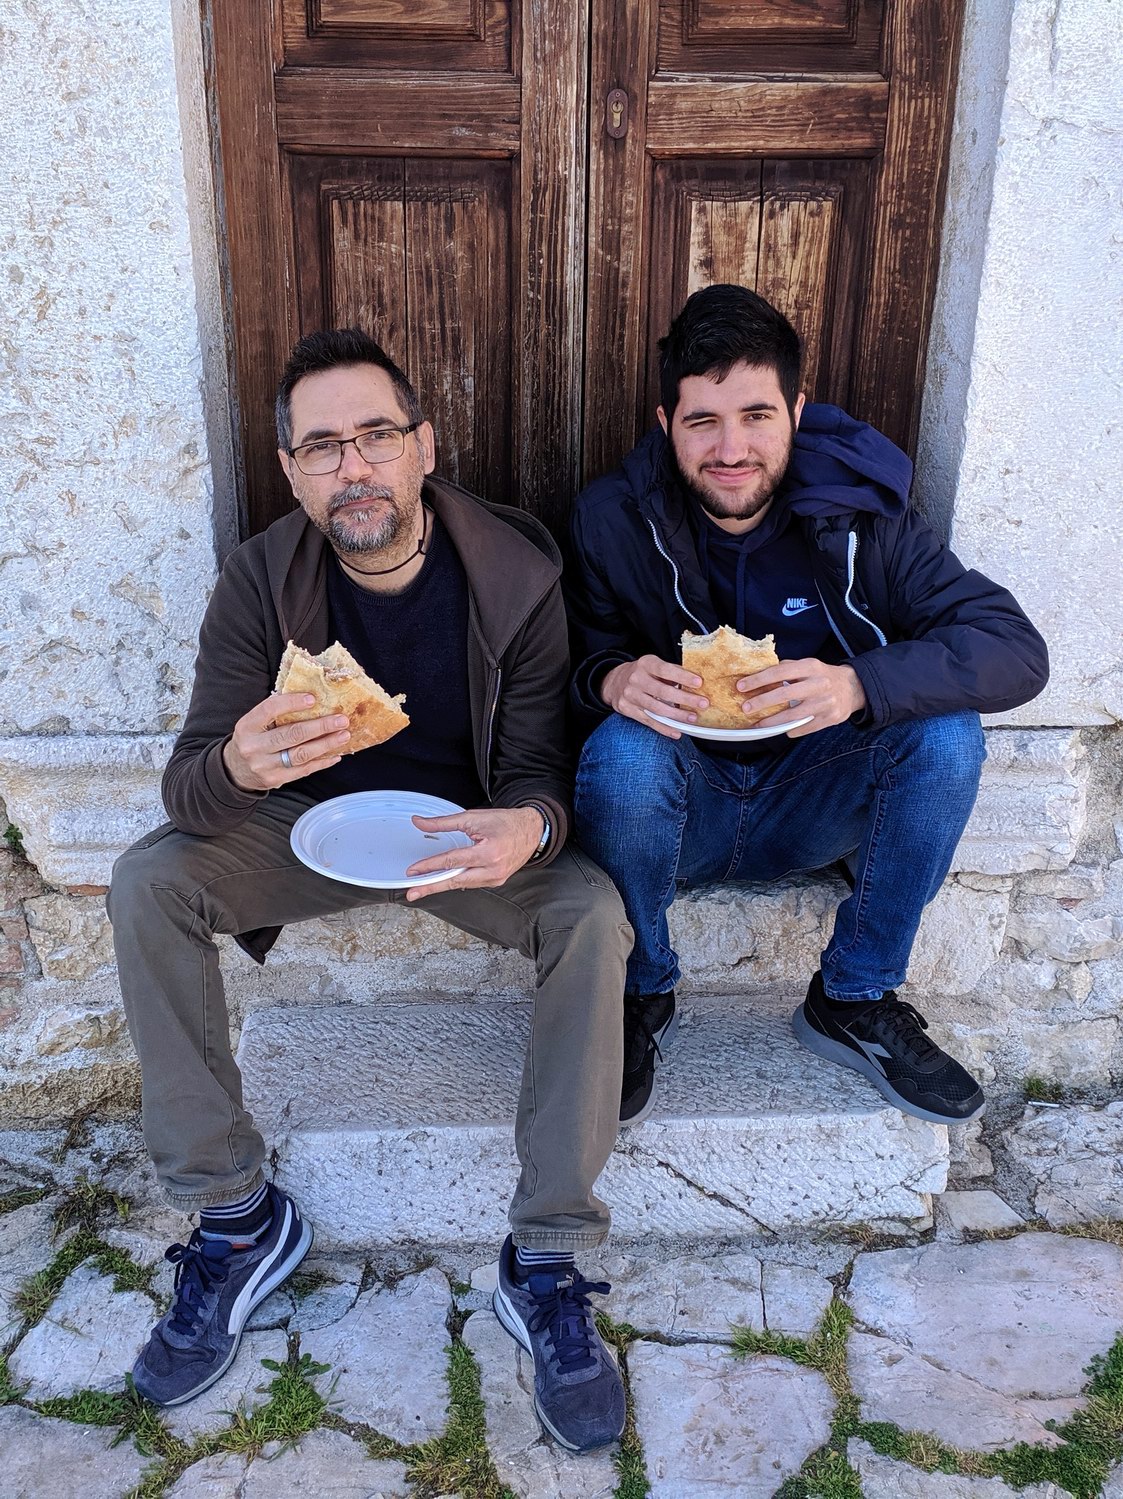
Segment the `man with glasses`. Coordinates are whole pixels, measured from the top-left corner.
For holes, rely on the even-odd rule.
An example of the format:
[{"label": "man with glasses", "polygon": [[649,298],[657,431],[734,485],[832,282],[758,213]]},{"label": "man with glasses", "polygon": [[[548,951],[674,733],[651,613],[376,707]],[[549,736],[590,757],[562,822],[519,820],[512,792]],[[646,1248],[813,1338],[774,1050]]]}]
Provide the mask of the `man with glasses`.
[{"label": "man with glasses", "polygon": [[[334,881],[298,862],[288,841],[295,818],[322,799],[360,790],[387,789],[434,794],[471,810],[454,817],[416,820],[428,829],[462,829],[472,845],[416,862],[406,877],[462,870],[404,893],[456,927],[522,952],[536,963],[537,992],[515,1126],[520,1173],[501,1256],[494,1308],[506,1329],[534,1355],[536,1411],[550,1432],[573,1451],[616,1439],[625,1421],[622,1380],[595,1327],[588,1292],[573,1255],[604,1240],[610,1216],[592,1189],[614,1143],[621,1057],[620,1002],[631,932],[611,881],[567,842],[570,794],[563,713],[568,662],[557,550],[544,529],[522,511],[487,504],[434,477],[434,434],[406,377],[371,338],[354,329],[310,334],[294,348],[275,402],[280,460],[299,506],[228,558],[203,620],[191,706],[163,778],[169,821],[117,861],[109,901],[127,1021],[142,1064],[144,1138],[171,1202],[201,1217],[188,1243],[168,1251],[179,1266],[174,1304],[156,1326],[133,1371],[138,1391],[160,1405],[186,1402],[217,1380],[233,1360],[249,1312],[298,1266],[313,1237],[294,1202],[263,1176],[265,1145],[243,1106],[240,1075],[233,1060],[214,933],[226,932],[261,962],[284,924],[402,896]],[[270,692],[289,639],[315,655],[338,639],[376,682],[407,697],[410,725],[384,744],[347,755],[348,720],[331,716],[277,726],[277,716],[313,705],[311,697]]]}]

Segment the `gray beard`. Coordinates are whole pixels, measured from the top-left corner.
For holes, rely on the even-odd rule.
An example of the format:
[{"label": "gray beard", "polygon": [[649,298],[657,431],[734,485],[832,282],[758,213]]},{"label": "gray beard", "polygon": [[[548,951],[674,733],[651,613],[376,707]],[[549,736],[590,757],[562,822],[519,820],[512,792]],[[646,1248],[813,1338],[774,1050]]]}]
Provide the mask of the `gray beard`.
[{"label": "gray beard", "polygon": [[[356,483],[334,496],[324,532],[334,549],[340,553],[354,555],[385,552],[399,538],[402,527],[402,518],[391,491],[381,486]],[[379,521],[368,523],[356,529],[350,527],[335,517],[335,510],[352,501],[363,498],[388,500],[393,508]]]}]

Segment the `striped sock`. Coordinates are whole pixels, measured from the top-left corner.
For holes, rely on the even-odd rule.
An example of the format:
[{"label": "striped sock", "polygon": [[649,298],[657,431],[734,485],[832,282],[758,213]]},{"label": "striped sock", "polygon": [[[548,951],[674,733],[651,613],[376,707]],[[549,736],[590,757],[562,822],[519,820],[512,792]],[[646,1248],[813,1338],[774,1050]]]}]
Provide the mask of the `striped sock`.
[{"label": "striped sock", "polygon": [[272,1221],[272,1210],[268,1200],[266,1183],[262,1183],[259,1187],[245,1197],[232,1202],[208,1206],[200,1212],[200,1230],[204,1239],[225,1239],[244,1244],[256,1243],[268,1229]]},{"label": "striped sock", "polygon": [[553,1271],[560,1278],[572,1272],[575,1268],[573,1255],[570,1251],[532,1249],[516,1244],[515,1249],[515,1267],[516,1279],[524,1284],[531,1274],[536,1272]]}]

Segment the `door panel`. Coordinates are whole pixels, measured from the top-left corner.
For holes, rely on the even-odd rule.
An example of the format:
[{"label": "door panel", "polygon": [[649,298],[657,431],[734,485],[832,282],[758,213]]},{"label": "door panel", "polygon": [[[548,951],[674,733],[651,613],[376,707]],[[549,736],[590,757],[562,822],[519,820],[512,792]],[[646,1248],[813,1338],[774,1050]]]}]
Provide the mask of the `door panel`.
[{"label": "door panel", "polygon": [[511,15],[508,0],[282,0],[282,45],[286,65],[374,68],[413,68],[427,73],[437,69],[509,72],[511,53]]},{"label": "door panel", "polygon": [[[588,318],[584,455],[587,475],[605,471],[652,421],[658,396],[657,341],[691,290],[727,279],[755,288],[789,315],[805,342],[804,387],[810,396],[839,403],[876,424],[907,449],[914,441],[938,239],[940,186],[962,0],[661,0],[650,8],[623,0],[594,0],[591,97]],[[596,102],[615,90],[627,97],[627,130],[613,134],[596,120]]]},{"label": "door panel", "polygon": [[505,494],[509,484],[513,362],[510,278],[512,226],[512,169],[509,161],[304,157],[291,160],[292,221],[296,227],[297,317],[301,329],[357,324],[371,332],[414,377],[425,411],[440,436],[441,474],[470,489],[493,496]]},{"label": "door panel", "polygon": [[559,523],[579,482],[584,267],[587,14],[578,7],[505,0],[295,0],[210,0],[228,244],[234,349],[248,531],[260,529],[293,504],[276,464],[269,414],[276,382],[290,346],[303,331],[354,320],[372,332],[415,382],[436,428],[440,472],[497,500],[513,501]]}]

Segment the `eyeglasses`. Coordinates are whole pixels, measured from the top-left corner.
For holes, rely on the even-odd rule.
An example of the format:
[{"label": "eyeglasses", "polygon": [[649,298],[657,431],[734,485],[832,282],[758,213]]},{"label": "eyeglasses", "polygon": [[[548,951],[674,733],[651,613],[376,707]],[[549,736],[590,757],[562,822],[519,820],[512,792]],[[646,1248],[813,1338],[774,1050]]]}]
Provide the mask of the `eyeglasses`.
[{"label": "eyeglasses", "polygon": [[413,432],[422,424],[419,420],[407,426],[374,428],[349,439],[321,439],[285,450],[303,474],[311,476],[335,473],[342,464],[344,448],[349,444],[354,444],[359,454],[368,464],[375,465],[396,460],[403,455],[406,435]]}]

